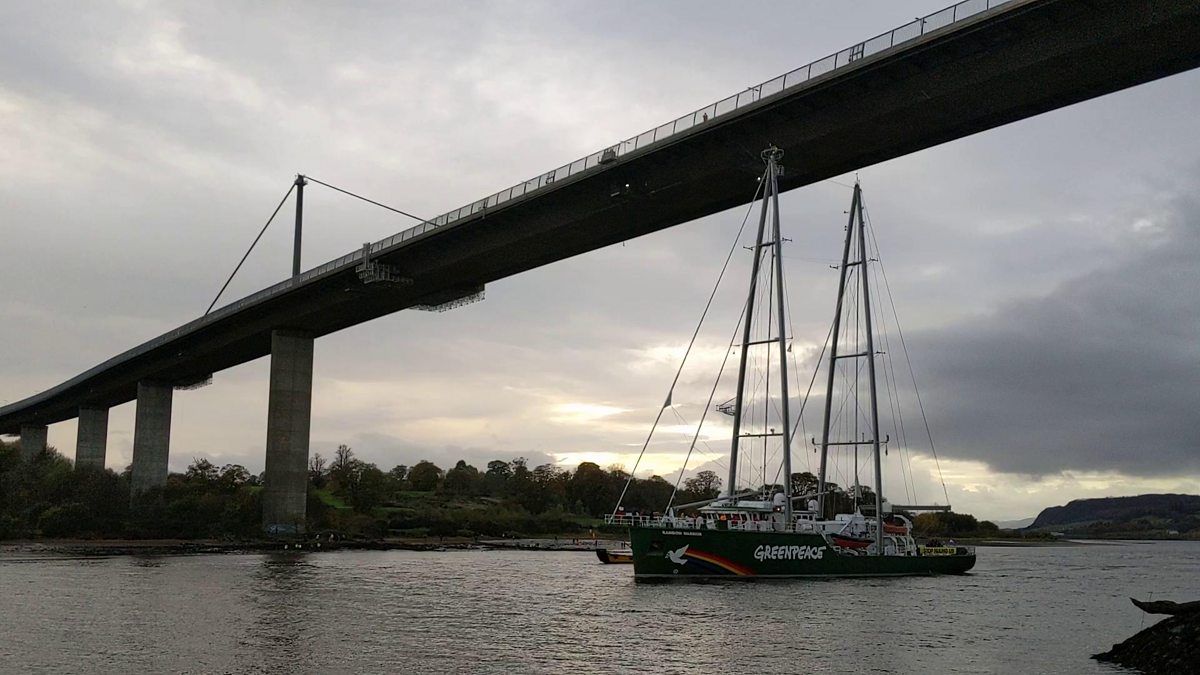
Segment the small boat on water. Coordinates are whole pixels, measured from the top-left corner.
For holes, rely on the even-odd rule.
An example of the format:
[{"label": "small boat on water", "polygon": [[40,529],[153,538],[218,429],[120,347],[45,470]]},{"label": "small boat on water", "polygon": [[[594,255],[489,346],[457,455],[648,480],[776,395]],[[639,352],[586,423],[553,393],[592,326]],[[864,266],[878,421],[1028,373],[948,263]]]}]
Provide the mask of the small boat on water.
[{"label": "small boat on water", "polygon": [[[796,420],[789,412],[788,358],[792,350],[788,335],[787,302],[781,266],[783,258],[778,201],[781,150],[771,147],[762,154],[767,167],[760,181],[761,207],[749,292],[739,325],[742,341],[730,347],[740,355],[735,398],[714,408],[733,418],[727,487],[710,498],[674,505],[674,492],[664,512],[649,517],[625,515],[620,501],[608,521],[630,527],[631,554],[618,562],[633,562],[635,579],[727,577],[848,577],[962,574],[974,567],[977,554],[969,547],[918,546],[913,536],[911,514],[920,511],[949,511],[949,505],[899,506],[883,498],[881,461],[888,439],[880,437],[876,361],[882,354],[873,331],[870,286],[876,279],[866,270],[877,258],[868,254],[869,233],[859,184],[855,183],[841,259],[839,293],[828,346],[822,439],[813,446],[820,451],[818,476],[792,473],[792,444]],[[854,485],[849,495],[828,481],[832,457],[840,460],[843,473]],[[739,449],[743,461],[762,456],[761,474],[739,475]],[[875,491],[859,484],[859,466],[873,460]],[[768,442],[782,465],[777,473],[767,470]],[[753,350],[759,372],[748,375],[748,359]],[[596,551],[602,562],[613,562],[614,552]],[[673,384],[662,410],[672,407]],[[883,374],[891,392],[896,377]],[[750,404],[753,393],[764,400],[755,407]],[[845,383],[835,391],[835,374]],[[770,392],[764,382],[779,388]],[[867,450],[860,463],[860,448]]]},{"label": "small boat on water", "polygon": [[633,554],[631,550],[610,550],[597,548],[595,552],[599,560],[605,564],[633,564]]}]

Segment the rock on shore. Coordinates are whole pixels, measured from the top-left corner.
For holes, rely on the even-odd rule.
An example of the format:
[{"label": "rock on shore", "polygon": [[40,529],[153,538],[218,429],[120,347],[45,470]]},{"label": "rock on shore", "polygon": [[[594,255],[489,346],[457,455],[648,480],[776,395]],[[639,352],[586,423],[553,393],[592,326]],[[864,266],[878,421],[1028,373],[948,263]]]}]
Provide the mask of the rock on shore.
[{"label": "rock on shore", "polygon": [[[1200,611],[1194,609],[1200,602],[1177,606],[1184,611],[1159,611],[1155,609],[1145,610],[1150,612],[1172,614],[1168,618],[1141,631],[1123,642],[1114,645],[1110,651],[1092,656],[1098,660],[1112,663],[1140,671],[1148,675],[1166,674],[1175,675],[1200,674]],[[1134,603],[1145,609],[1147,605],[1157,605],[1161,603]]]}]

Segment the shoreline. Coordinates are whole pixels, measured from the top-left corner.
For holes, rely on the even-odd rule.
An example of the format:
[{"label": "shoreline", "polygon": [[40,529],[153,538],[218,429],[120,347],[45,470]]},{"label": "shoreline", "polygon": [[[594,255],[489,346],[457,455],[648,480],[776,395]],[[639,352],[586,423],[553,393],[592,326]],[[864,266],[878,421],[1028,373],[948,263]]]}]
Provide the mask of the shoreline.
[{"label": "shoreline", "polygon": [[399,550],[422,551],[477,550],[531,550],[592,552],[597,548],[615,548],[623,546],[621,540],[564,538],[481,539],[453,537],[439,539],[419,538],[387,538],[372,540],[239,540],[188,540],[168,539],[146,540],[94,540],[60,539],[20,540],[0,542],[0,554],[22,554],[91,557],[222,554],[282,552],[326,552],[344,550]]},{"label": "shoreline", "polygon": [[[494,539],[456,537],[427,538],[411,537],[390,537],[374,539],[321,540],[248,539],[244,540],[212,539],[189,540],[181,539],[40,539],[0,541],[0,555],[23,554],[82,557],[147,556],[289,552],[321,552],[345,550],[401,550],[434,552],[456,550],[527,550],[592,552],[599,548],[610,549],[627,548],[626,540],[618,538],[584,538],[559,536]],[[1168,541],[1189,541],[1172,539],[1092,539],[1066,538],[1050,540],[1030,539],[985,539],[963,538],[956,540],[957,544],[986,548],[1026,547],[1121,546]]]}]

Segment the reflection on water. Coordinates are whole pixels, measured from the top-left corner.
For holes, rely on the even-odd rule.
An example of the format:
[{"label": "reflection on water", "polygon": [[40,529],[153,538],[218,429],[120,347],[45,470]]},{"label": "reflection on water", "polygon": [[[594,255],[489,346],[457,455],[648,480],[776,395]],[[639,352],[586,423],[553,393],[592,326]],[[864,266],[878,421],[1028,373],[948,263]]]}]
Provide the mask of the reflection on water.
[{"label": "reflection on water", "polygon": [[320,613],[320,608],[314,600],[314,584],[317,580],[318,569],[308,558],[308,554],[298,552],[280,551],[263,555],[251,575],[251,584],[242,593],[243,602],[253,608],[253,629],[239,637],[234,670],[238,672],[254,672],[258,667],[267,672],[296,672],[312,661],[312,642],[305,633],[313,621],[312,613]]},{"label": "reflection on water", "polygon": [[518,551],[297,553],[76,559],[0,554],[0,672],[62,671],[227,673],[432,672],[831,672],[1058,673],[1118,672],[1086,658],[1135,632],[1143,617],[1126,599],[1129,594],[1191,600],[1200,544],[1166,543],[1062,548],[983,548],[976,572],[966,577],[694,584],[633,584],[629,566],[601,566],[591,554]]}]

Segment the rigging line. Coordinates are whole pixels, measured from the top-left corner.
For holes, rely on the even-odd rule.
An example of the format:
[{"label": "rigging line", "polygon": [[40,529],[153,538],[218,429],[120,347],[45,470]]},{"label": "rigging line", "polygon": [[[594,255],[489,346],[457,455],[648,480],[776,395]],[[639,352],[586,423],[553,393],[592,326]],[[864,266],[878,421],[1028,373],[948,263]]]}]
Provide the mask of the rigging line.
[{"label": "rigging line", "polygon": [[[881,307],[881,302],[871,308],[877,329],[876,333],[879,338],[880,355],[889,355],[882,359],[882,372],[885,386],[883,394],[887,400],[888,411],[891,415],[893,430],[897,431],[901,452],[906,442],[906,438],[899,398],[899,391],[894,380],[893,359],[890,358],[890,338],[886,316]],[[909,502],[913,502],[912,492],[909,487],[908,477],[904,472],[904,459],[902,453],[900,459],[901,476]],[[873,282],[878,290],[882,288],[877,268],[866,267],[875,278]],[[874,260],[878,261],[878,250],[867,252],[876,254]]]},{"label": "rigging line", "polygon": [[[707,451],[697,447],[698,450],[721,468],[728,468],[717,453],[712,452],[710,447]],[[671,409],[677,420],[684,426],[690,426],[690,424],[673,405]],[[707,441],[700,441],[707,447]],[[696,428],[699,430],[699,426]]]},{"label": "rigging line", "polygon": [[[854,437],[858,436],[860,423],[869,424],[866,411],[860,403],[859,393],[864,373],[866,357],[853,359],[854,378],[853,383],[854,413],[853,417],[855,430]],[[858,354],[862,352],[860,344],[863,330],[862,321],[863,310],[860,304],[861,297],[856,297],[851,308],[854,313],[853,321],[847,319],[847,325],[854,324],[854,340],[853,353]],[[854,285],[856,294],[861,295],[861,270],[857,270],[854,274]]]},{"label": "rigging line", "polygon": [[[832,323],[821,351],[816,361],[816,365],[813,371],[813,375],[810,379],[810,383],[800,407],[799,415],[802,415],[810,398],[811,393],[824,356],[829,347],[830,339],[832,335]],[[793,429],[792,436],[794,437],[796,432]],[[797,380],[799,380],[798,373]]]},{"label": "rigging line", "polygon": [[[904,482],[907,496],[911,503],[917,503],[915,480],[912,475],[911,456],[907,457],[907,475],[905,465],[908,445],[907,440],[906,427],[903,416],[903,407],[895,371],[895,360],[891,356],[888,323],[884,309],[881,303],[874,308],[880,328],[883,350],[886,354],[884,374],[885,388],[887,392],[889,408],[893,417],[893,424],[899,432],[899,454],[901,478]],[[878,270],[874,268],[873,272],[877,288],[883,288]],[[876,242],[872,240],[876,247],[874,252],[876,260],[881,258]]]},{"label": "rigging line", "polygon": [[729,358],[733,351],[733,345],[737,337],[741,322],[745,315],[745,306],[743,305],[742,313],[734,329],[722,363],[699,421],[689,449],[676,481],[670,498],[667,505],[668,510],[672,505],[693,451],[696,449],[696,443],[705,420],[710,409]]},{"label": "rigging line", "polygon": [[[912,477],[912,463],[911,452],[907,440],[906,425],[903,418],[903,406],[899,399],[899,386],[894,367],[894,358],[887,359],[892,378],[892,384],[896,393],[898,417],[900,428],[901,445],[900,449],[902,469],[907,454],[909,476],[912,481],[914,496],[916,492],[915,478]],[[879,263],[879,270],[875,273],[877,285],[884,287],[888,293],[889,304],[891,305],[897,329],[900,330],[899,319],[886,277],[886,273],[883,268],[882,257],[869,213],[865,214],[871,230],[871,242],[874,246],[876,259]],[[881,306],[878,310],[878,316],[886,331],[886,313]],[[931,448],[934,452],[936,462],[936,453],[928,426],[928,422],[925,418],[925,423]],[[885,349],[890,355],[890,341],[885,333]],[[939,479],[943,481],[944,494],[949,501],[939,467]],[[914,390],[917,390],[915,375],[912,379]],[[880,283],[881,272],[885,283]],[[909,361],[910,375],[913,370]],[[922,409],[923,420],[924,414]],[[919,398],[919,390],[917,394]]]},{"label": "rigging line", "polygon": [[[899,450],[900,454],[901,474],[911,485],[911,499],[913,503],[919,503],[918,490],[913,472],[912,450],[907,440],[907,425],[904,419],[904,405],[900,395],[898,377],[895,371],[895,359],[891,357],[890,334],[887,324],[886,312],[881,305],[878,309],[878,316],[884,331],[884,349],[889,355],[886,360],[887,366],[885,373],[885,378],[889,376],[892,395],[895,399],[895,420],[899,427],[900,445]],[[875,271],[876,283],[880,288],[886,288],[883,284],[878,270]],[[872,239],[876,246],[876,259],[882,259],[877,242]]]},{"label": "rigging line", "polygon": [[279,211],[295,189],[295,183],[293,183],[286,193],[256,237],[231,274],[214,298],[204,313],[204,317],[211,311],[236,274],[240,269]]},{"label": "rigging line", "polygon": [[[715,453],[711,452],[712,448],[705,450],[699,448],[695,449],[700,450],[701,454],[708,456],[709,460],[722,468],[728,468]],[[691,423],[688,422],[688,418],[685,418],[682,413],[680,413],[677,407],[671,406],[671,411],[679,422],[680,425],[687,426],[691,426]],[[708,445],[706,441],[706,444],[706,448]]]},{"label": "rigging line", "polygon": [[703,323],[712,305],[713,300],[735,252],[760,190],[764,187],[764,181],[759,181],[737,234],[729,251],[691,339],[670,387],[666,401],[659,410],[657,415],[637,460],[623,488],[613,512],[614,519],[632,481],[657,426],[662,417],[663,411],[667,408],[674,390]]},{"label": "rigging line", "polygon": [[[948,492],[940,466],[922,399],[917,384],[903,333],[886,273],[883,263],[880,261],[880,270],[888,295],[899,338],[913,384],[916,397],[930,444],[931,449],[939,475],[939,479],[942,485],[947,506],[950,502]],[[871,236],[877,251],[879,250],[877,239],[872,225],[871,230]],[[870,218],[864,203],[863,208],[867,218],[867,222],[870,223]]]},{"label": "rigging line", "polygon": [[410,218],[422,223],[431,223],[432,221],[418,217],[412,214],[351,192],[324,182],[309,176],[305,176],[306,179],[318,184],[369,203]]},{"label": "rigging line", "polygon": [[[789,345],[788,353],[790,354],[796,383],[801,382],[798,364],[798,358],[794,350],[795,343],[794,339],[795,333],[794,318],[790,305],[790,294],[788,290],[788,277],[785,267],[782,277],[784,299],[787,311],[789,333],[793,336],[793,340]],[[805,428],[803,414],[804,406],[807,401],[807,394],[801,403],[797,416],[797,425],[793,426],[791,435],[788,440],[789,450],[792,446],[797,426],[801,429],[801,439],[807,439],[807,433]],[[806,451],[804,454],[806,467],[811,470],[811,459]],[[819,367],[820,359],[818,359],[817,366]],[[816,374],[814,371],[814,379]]]},{"label": "rigging line", "polygon": [[[816,360],[812,375],[804,399],[802,400],[798,416],[802,416],[805,409],[810,399],[815,380],[820,371],[821,366],[832,339],[833,329],[833,324],[831,323],[821,351]],[[837,415],[830,424],[835,424],[839,423],[842,408],[840,405]],[[797,429],[793,427],[791,439],[793,442]],[[782,470],[782,466],[778,469],[776,478],[777,482]],[[831,363],[831,367],[836,369],[836,365]],[[806,434],[804,438],[808,438]]]},{"label": "rigging line", "polygon": [[[823,346],[821,352],[816,361],[812,377],[804,398],[801,402],[800,408],[798,412],[798,417],[802,420],[802,416],[810,396],[824,356],[828,348],[832,336],[833,328],[831,323]],[[797,428],[793,427],[789,444],[793,441],[797,432]],[[777,483],[782,472],[782,466],[780,466],[776,475],[776,481]],[[799,381],[798,368],[797,364],[797,381]],[[803,438],[806,439],[807,435],[805,431]],[[809,466],[811,470],[811,462]],[[796,358],[793,353],[793,358]]]}]

